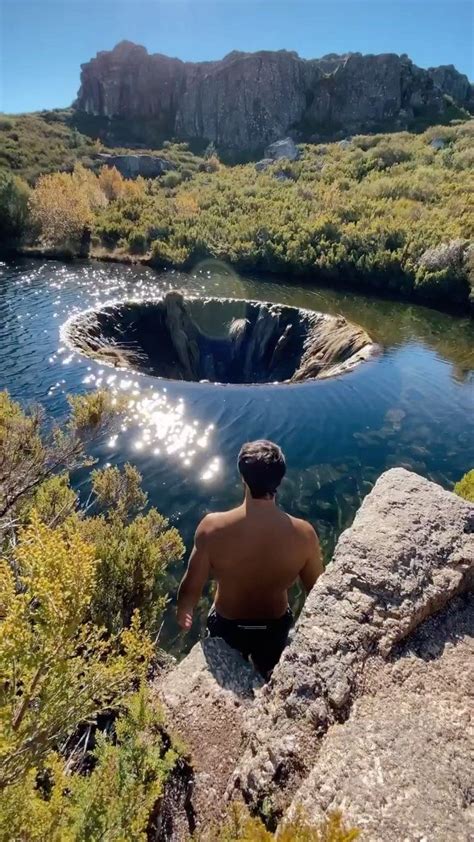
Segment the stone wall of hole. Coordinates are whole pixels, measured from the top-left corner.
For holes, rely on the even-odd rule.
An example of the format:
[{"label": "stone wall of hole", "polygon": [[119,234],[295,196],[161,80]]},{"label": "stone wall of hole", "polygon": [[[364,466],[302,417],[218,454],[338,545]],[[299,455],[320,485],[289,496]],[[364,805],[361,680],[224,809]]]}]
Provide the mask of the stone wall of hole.
[{"label": "stone wall of hole", "polygon": [[169,379],[201,382],[240,383],[286,382],[317,377],[326,366],[341,363],[371,343],[370,337],[360,328],[347,322],[343,319],[292,307],[245,300],[184,298],[180,292],[169,292],[159,301],[125,302],[107,306],[99,311],[87,311],[72,319],[65,327],[65,340],[77,350],[120,368],[126,368]]}]

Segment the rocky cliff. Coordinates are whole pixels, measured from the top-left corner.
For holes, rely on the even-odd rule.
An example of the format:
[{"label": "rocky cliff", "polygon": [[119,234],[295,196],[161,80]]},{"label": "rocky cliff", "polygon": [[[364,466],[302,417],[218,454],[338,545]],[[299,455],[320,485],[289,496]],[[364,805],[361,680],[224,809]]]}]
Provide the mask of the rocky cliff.
[{"label": "rocky cliff", "polygon": [[188,793],[187,811],[175,810],[172,840],[186,840],[191,803],[194,823],[203,831],[222,816],[226,801],[240,797],[272,826],[302,810],[314,823],[331,810],[341,809],[350,825],[359,827],[366,842],[469,840],[472,827],[472,672],[473,640],[474,506],[420,477],[399,468],[385,473],[365,500],[351,528],[341,536],[333,560],[307,600],[292,637],[269,683],[262,687],[260,679],[223,641],[211,640],[199,644],[156,688],[174,730],[184,738],[193,758],[194,782]]},{"label": "rocky cliff", "polygon": [[350,54],[325,56],[321,59],[306,60],[288,51],[247,53],[233,52],[220,61],[191,63],[157,54],[149,54],[144,47],[123,41],[111,51],[104,51],[82,66],[81,85],[75,105],[77,110],[97,119],[104,133],[120,134],[127,131],[127,122],[133,121],[133,139],[149,144],[173,137],[188,141],[214,142],[221,150],[236,154],[261,152],[266,145],[289,133],[298,139],[329,137],[364,131],[405,128],[417,122],[440,122],[453,107],[469,109],[474,106],[474,90],[468,79],[451,66],[423,70],[414,65],[408,57],[393,54],[373,55]]}]

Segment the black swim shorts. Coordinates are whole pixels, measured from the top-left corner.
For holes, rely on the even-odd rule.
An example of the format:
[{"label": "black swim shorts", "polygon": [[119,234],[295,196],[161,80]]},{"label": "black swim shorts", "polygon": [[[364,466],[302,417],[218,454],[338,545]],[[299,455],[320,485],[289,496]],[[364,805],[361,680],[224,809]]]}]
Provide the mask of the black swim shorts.
[{"label": "black swim shorts", "polygon": [[289,607],[282,617],[275,619],[252,619],[232,620],[221,617],[213,606],[208,616],[207,625],[208,632],[211,637],[221,637],[232,647],[238,650],[246,660],[250,658],[258,671],[266,678],[279,660],[287,641],[289,631],[293,622],[293,613]]}]

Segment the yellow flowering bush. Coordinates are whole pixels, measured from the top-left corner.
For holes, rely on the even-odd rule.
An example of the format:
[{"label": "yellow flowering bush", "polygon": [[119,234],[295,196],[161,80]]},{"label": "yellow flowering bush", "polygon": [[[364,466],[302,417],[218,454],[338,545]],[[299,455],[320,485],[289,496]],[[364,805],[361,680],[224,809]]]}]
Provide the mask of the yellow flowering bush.
[{"label": "yellow flowering bush", "polygon": [[153,827],[166,780],[179,756],[163,727],[160,713],[145,684],[156,655],[154,640],[166,600],[166,567],[184,552],[180,536],[154,508],[146,511],[147,497],[141,488],[141,475],[132,465],[93,471],[87,509],[82,508],[78,494],[71,488],[66,466],[91,464],[84,452],[85,441],[104,426],[111,411],[105,393],[72,399],[72,415],[62,428],[44,435],[42,414],[37,408],[26,414],[5,392],[0,395],[0,841],[69,840],[146,840],[148,830]]},{"label": "yellow flowering bush", "polygon": [[[292,821],[282,822],[276,834],[268,830],[258,818],[251,817],[245,809],[239,804],[234,804],[231,809],[228,821],[218,833],[219,842],[271,842],[277,838],[280,842],[353,842],[360,837],[360,830],[347,827],[339,812],[332,813],[317,826],[308,822],[301,811]],[[205,835],[201,842],[207,842]]]}]

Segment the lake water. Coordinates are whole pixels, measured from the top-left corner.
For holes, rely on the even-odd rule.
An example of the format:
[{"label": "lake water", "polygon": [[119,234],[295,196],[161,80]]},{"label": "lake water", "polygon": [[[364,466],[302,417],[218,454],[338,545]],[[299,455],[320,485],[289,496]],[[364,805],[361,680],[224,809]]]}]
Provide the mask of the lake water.
[{"label": "lake water", "polygon": [[[228,508],[241,500],[241,488],[234,464],[242,441],[264,437],[277,441],[286,453],[289,469],[278,499],[290,513],[309,519],[320,534],[327,559],[338,536],[351,522],[360,503],[384,469],[401,465],[449,487],[474,463],[474,323],[467,318],[453,317],[427,308],[339,291],[276,282],[272,279],[241,277],[218,264],[207,264],[192,276],[170,271],[158,274],[147,268],[88,262],[70,264],[26,259],[0,265],[0,387],[25,404],[38,400],[50,415],[61,420],[67,411],[66,395],[106,385],[129,395],[130,407],[119,428],[94,447],[99,464],[133,462],[141,470],[150,501],[178,527],[189,548],[197,522],[207,511]],[[342,315],[364,327],[383,348],[381,355],[350,373],[325,381],[295,385],[235,386],[169,382],[115,370],[74,353],[60,344],[60,326],[74,312],[112,300],[156,297],[172,287],[194,294],[259,299]],[[171,607],[164,626],[162,644],[176,653],[185,651],[200,632],[210,598],[204,597],[192,635],[185,639],[177,630]],[[179,570],[171,571],[170,588],[174,592],[185,561]],[[87,482],[86,477],[76,477],[79,486]]]}]

